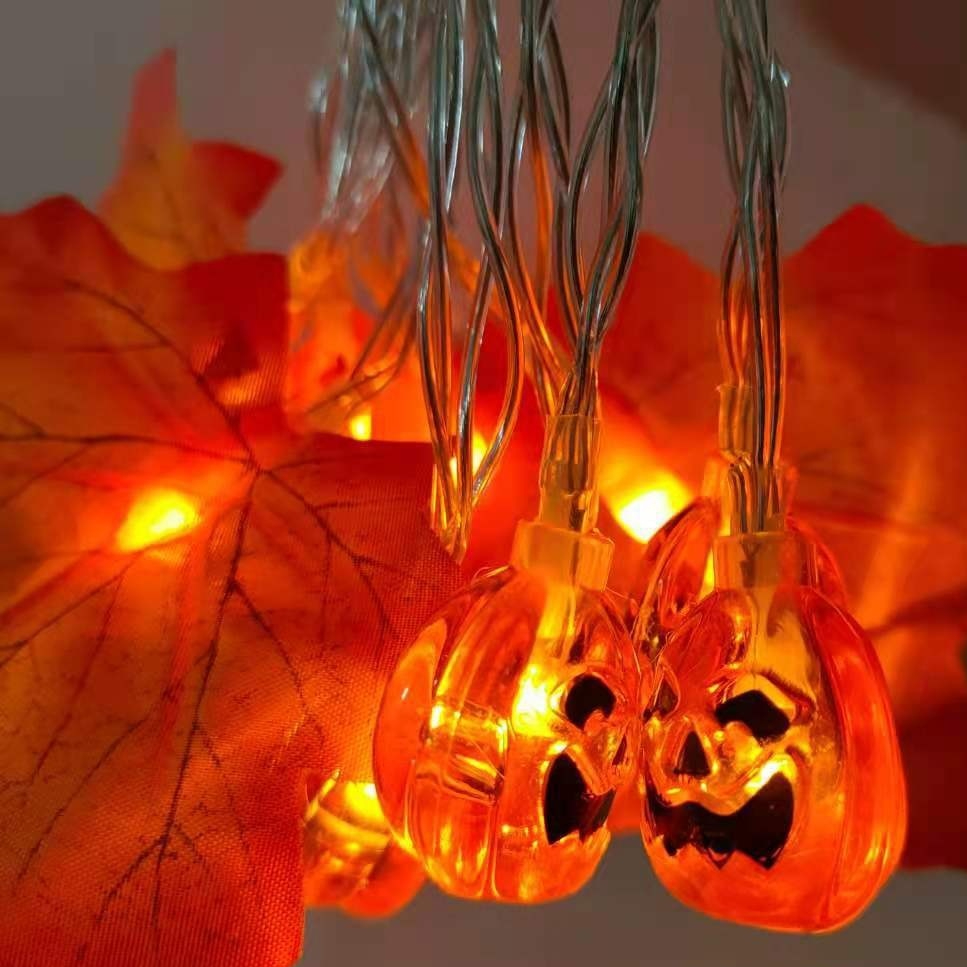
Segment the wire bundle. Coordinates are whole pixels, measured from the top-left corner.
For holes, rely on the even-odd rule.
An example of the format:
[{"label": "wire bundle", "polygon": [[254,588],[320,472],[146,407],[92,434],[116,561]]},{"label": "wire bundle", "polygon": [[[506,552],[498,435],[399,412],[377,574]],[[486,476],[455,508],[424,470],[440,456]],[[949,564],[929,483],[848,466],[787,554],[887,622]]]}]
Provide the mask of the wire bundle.
[{"label": "wire bundle", "polygon": [[[388,273],[393,280],[369,337],[347,380],[319,404],[351,410],[386,386],[416,349],[437,471],[435,518],[444,542],[458,557],[466,546],[471,515],[499,465],[517,416],[525,378],[531,381],[544,416],[594,413],[600,348],[631,260],[641,212],[642,172],[653,124],[659,58],[655,0],[624,0],[620,11],[615,53],[586,127],[572,156],[572,123],[567,76],[552,0],[521,0],[519,21],[521,56],[516,86],[507,111],[495,0],[445,0],[408,4],[346,0],[341,10],[343,42],[341,59],[317,86],[312,109],[323,199],[321,221],[329,237],[355,234],[369,220],[386,222],[397,244]],[[475,392],[485,329],[495,319],[505,335],[507,365],[502,407],[478,466],[473,459]],[[458,231],[455,209],[463,175],[473,211],[472,233]],[[596,232],[586,231],[588,185],[594,177],[599,181],[602,206]],[[525,236],[526,204],[533,197],[534,242],[529,253]],[[564,342],[547,325],[552,300],[563,319]],[[405,231],[400,194],[387,188],[403,184],[412,230]],[[574,453],[574,466],[588,466],[589,454]],[[424,120],[423,152],[415,128]],[[463,239],[474,235],[477,253]]]}]

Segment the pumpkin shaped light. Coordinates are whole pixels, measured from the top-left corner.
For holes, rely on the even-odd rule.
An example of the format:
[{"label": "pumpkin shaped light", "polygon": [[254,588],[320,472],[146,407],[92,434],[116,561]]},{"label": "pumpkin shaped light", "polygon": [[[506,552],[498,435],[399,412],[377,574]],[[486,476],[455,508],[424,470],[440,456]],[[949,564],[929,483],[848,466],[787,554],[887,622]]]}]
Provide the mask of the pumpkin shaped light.
[{"label": "pumpkin shaped light", "polygon": [[716,589],[689,611],[657,659],[654,686],[646,707],[642,753],[643,833],[646,849],[659,877],[678,898],[713,915],[770,928],[820,931],[842,926],[863,910],[898,863],[904,839],[906,812],[902,767],[885,684],[875,654],[861,629],[820,590],[816,546],[797,532],[781,531],[717,539],[715,547]]},{"label": "pumpkin shaped light", "polygon": [[580,439],[582,453],[596,453],[596,424],[578,416],[552,420],[545,451],[540,519],[519,524],[509,566],[481,574],[436,617],[404,655],[384,693],[374,743],[376,786],[388,821],[404,847],[422,861],[430,878],[447,891],[463,897],[529,903],[559,898],[578,890],[590,877],[610,841],[606,823],[616,792],[631,777],[639,741],[640,673],[632,641],[606,587],[613,545],[592,529],[598,499],[593,487],[564,488],[563,481],[576,479],[572,456]]},{"label": "pumpkin shaped light", "polygon": [[425,880],[421,867],[394,842],[378,801],[373,783],[343,779],[337,771],[326,779],[314,794],[309,790],[319,784],[310,782],[306,809],[303,845],[305,901],[309,906],[338,906],[348,913],[366,918],[393,915],[415,896]]}]

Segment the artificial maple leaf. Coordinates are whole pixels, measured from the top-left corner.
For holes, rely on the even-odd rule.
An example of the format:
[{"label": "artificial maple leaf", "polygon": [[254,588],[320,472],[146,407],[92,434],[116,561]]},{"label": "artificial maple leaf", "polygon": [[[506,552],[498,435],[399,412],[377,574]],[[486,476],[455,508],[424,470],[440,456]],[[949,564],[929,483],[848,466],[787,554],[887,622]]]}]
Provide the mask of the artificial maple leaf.
[{"label": "artificial maple leaf", "polygon": [[0,220],[0,799],[0,961],[5,967],[233,964],[239,967],[282,967],[297,959],[303,926],[301,821],[309,772],[369,779],[374,700],[403,646],[434,607],[456,588],[457,572],[428,528],[429,454],[421,445],[363,443],[290,429],[278,408],[282,377],[259,347],[281,342],[259,331],[285,328],[285,260],[268,256],[239,256],[167,274],[150,270],[130,258],[95,218],[63,198]]},{"label": "artificial maple leaf", "polygon": [[311,413],[332,387],[345,378],[363,346],[371,324],[354,304],[344,250],[325,232],[316,229],[291,250],[288,256],[290,332],[290,351],[286,377],[286,405],[293,412],[299,414]]},{"label": "artificial maple leaf", "polygon": [[175,53],[168,49],[142,68],[136,79],[120,173],[101,201],[99,212],[127,249],[147,264],[160,268],[178,268],[192,262],[244,251],[247,223],[279,176],[280,166],[273,160],[248,150],[224,143],[190,141],[181,129],[177,109]]},{"label": "artificial maple leaf", "polygon": [[[967,463],[963,456],[961,414],[967,410],[967,337],[961,323],[967,311],[967,247],[925,245],[903,234],[874,210],[860,206],[847,212],[784,265],[784,299],[788,338],[788,384],[784,455],[800,472],[794,508],[803,521],[814,526],[842,568],[856,617],[870,630],[887,674],[909,774],[919,774],[922,756],[947,775],[959,775],[964,731],[928,748],[920,740],[936,717],[963,726],[967,704],[967,677],[962,659],[967,629]],[[656,459],[698,490],[704,455],[715,446],[716,412],[714,389],[721,377],[715,340],[718,286],[714,276],[662,241],[644,236],[604,353],[603,380],[638,414],[653,444]],[[919,865],[964,862],[950,843],[967,835],[962,815],[946,842],[936,835],[920,788],[912,800],[908,861]]]},{"label": "artificial maple leaf", "polygon": [[316,226],[289,251],[290,317],[291,344],[286,383],[286,406],[291,412],[307,415],[314,426],[344,433],[348,416],[365,415],[375,439],[426,440],[428,436],[420,373],[414,349],[417,293],[413,285],[415,267],[408,262],[412,254],[406,243],[406,234],[387,208],[392,206],[382,197],[373,201],[360,222],[348,228],[331,222]]}]

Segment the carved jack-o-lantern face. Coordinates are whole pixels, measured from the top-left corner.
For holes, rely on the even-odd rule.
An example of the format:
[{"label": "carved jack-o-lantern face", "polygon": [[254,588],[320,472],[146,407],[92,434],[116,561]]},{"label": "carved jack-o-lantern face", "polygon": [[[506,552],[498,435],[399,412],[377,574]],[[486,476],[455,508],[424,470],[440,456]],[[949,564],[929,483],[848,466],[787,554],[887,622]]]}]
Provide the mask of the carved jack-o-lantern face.
[{"label": "carved jack-o-lantern face", "polygon": [[[667,853],[674,855],[688,844],[710,862],[723,868],[737,851],[766,869],[773,867],[788,842],[794,815],[793,784],[796,780],[797,762],[809,756],[810,728],[816,713],[814,702],[803,693],[794,694],[778,676],[734,662],[699,675],[696,667],[685,662],[685,675],[680,679],[673,670],[684,640],[673,638],[667,654],[657,662],[658,682],[646,712],[646,728],[655,743],[649,765],[649,808]],[[659,791],[678,789],[689,794],[678,806],[663,800]]]},{"label": "carved jack-o-lantern face", "polygon": [[658,658],[652,691],[645,708],[642,759],[645,846],[659,876],[680,899],[714,915],[778,929],[827,930],[857,916],[898,862],[905,826],[905,795],[897,744],[885,687],[873,650],[858,627],[815,588],[787,584],[779,587],[748,587],[714,591],[691,609]]},{"label": "carved jack-o-lantern face", "polygon": [[603,594],[548,582],[529,572],[507,568],[480,578],[422,634],[404,657],[385,692],[374,746],[378,790],[388,819],[403,843],[424,862],[429,875],[445,890],[463,896],[527,902],[556,898],[575,891],[589,878],[608,843],[607,818],[615,792],[632,770],[638,743],[637,697],[640,678],[633,648],[616,611]]}]

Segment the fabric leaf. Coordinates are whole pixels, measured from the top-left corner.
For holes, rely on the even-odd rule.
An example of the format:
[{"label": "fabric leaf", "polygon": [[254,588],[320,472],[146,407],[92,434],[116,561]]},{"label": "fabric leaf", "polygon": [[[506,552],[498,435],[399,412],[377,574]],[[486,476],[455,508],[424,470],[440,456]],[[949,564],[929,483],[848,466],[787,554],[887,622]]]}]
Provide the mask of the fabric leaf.
[{"label": "fabric leaf", "polygon": [[97,220],[69,200],[54,200],[0,221],[0,961],[8,965],[284,967],[299,955],[303,922],[301,837],[306,775],[341,767],[345,776],[368,775],[374,699],[404,644],[457,583],[457,572],[428,527],[430,458],[424,445],[359,442],[292,429],[277,409],[282,380],[264,346],[281,344],[285,330],[285,263],[280,257],[240,256],[171,273],[151,271],[130,259]]},{"label": "fabric leaf", "polygon": [[142,68],[136,79],[120,174],[101,200],[100,213],[131,254],[158,268],[179,268],[193,261],[216,258],[246,249],[246,222],[254,215],[280,174],[280,166],[272,159],[233,145],[190,141],[181,128],[177,109],[175,53],[168,49]]}]

